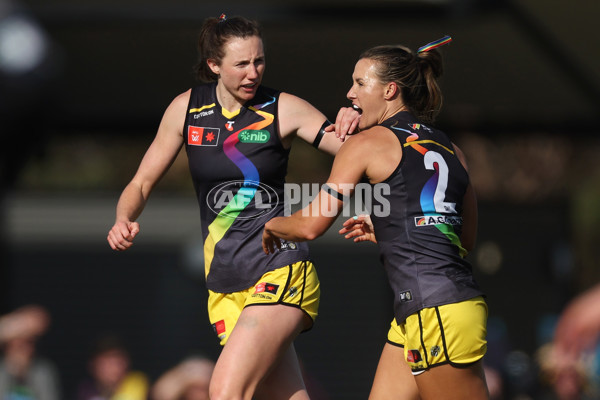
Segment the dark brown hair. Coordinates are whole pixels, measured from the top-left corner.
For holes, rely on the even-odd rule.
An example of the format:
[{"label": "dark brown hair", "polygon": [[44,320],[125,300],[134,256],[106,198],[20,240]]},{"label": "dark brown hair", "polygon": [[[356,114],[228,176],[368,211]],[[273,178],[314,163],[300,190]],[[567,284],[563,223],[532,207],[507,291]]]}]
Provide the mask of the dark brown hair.
[{"label": "dark brown hair", "polygon": [[258,23],[243,17],[236,16],[231,18],[209,18],[204,21],[200,33],[198,43],[199,59],[194,69],[199,80],[206,82],[216,81],[218,77],[208,68],[207,59],[215,59],[219,65],[225,54],[223,47],[231,38],[246,38],[256,36],[262,40],[262,31]]},{"label": "dark brown hair", "polygon": [[437,80],[443,75],[442,55],[435,49],[414,54],[409,48],[398,45],[384,45],[371,48],[360,55],[360,59],[369,59],[376,62],[376,75],[381,83],[395,82],[401,89],[402,100],[412,114],[425,123],[433,123],[441,108],[442,102],[442,93]]}]

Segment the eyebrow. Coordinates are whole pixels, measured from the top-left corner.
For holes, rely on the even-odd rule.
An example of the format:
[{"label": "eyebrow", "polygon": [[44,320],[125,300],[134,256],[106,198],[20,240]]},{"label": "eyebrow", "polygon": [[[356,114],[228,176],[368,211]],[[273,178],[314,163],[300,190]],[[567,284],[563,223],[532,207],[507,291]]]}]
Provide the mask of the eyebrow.
[{"label": "eyebrow", "polygon": [[243,63],[248,63],[260,61],[264,61],[265,59],[265,55],[254,58],[254,60],[246,58],[236,60],[235,62],[236,64]]}]

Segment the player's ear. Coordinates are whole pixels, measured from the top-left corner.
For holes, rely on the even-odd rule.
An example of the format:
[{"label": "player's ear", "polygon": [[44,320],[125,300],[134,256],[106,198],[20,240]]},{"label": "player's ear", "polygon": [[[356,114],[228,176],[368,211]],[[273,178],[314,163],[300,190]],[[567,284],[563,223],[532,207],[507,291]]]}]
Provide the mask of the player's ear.
[{"label": "player's ear", "polygon": [[394,97],[398,95],[399,91],[398,85],[394,82],[390,82],[386,84],[386,85],[384,93],[384,97],[386,100],[390,100],[394,98]]},{"label": "player's ear", "polygon": [[206,60],[208,66],[213,73],[217,75],[220,75],[220,67],[216,60],[211,58],[210,58]]}]

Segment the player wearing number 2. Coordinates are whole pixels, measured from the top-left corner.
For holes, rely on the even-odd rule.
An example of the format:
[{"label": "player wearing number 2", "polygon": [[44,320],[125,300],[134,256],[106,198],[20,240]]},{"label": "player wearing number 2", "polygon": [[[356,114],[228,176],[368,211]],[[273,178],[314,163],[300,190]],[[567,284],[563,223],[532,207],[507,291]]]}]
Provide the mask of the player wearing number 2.
[{"label": "player wearing number 2", "polygon": [[481,360],[486,350],[486,330],[487,308],[482,292],[474,280],[471,267],[464,256],[474,247],[477,225],[476,198],[470,183],[464,156],[444,133],[430,126],[441,107],[441,92],[437,82],[442,73],[442,59],[437,47],[452,40],[446,37],[420,48],[416,54],[404,46],[379,46],[363,52],[355,66],[352,86],[347,96],[362,113],[359,127],[362,131],[348,140],[337,154],[327,183],[310,206],[288,217],[275,218],[266,223],[263,235],[264,252],[272,252],[281,239],[298,241],[314,239],[326,231],[337,217],[319,210],[342,209],[343,202],[353,190],[338,190],[356,185],[364,176],[373,185],[388,185],[384,203],[372,198],[373,208],[389,203],[389,212],[372,216],[372,223],[363,217],[348,219],[340,233],[356,241],[369,240],[377,242],[394,296],[394,318],[379,363],[369,399],[485,399],[489,397]]}]

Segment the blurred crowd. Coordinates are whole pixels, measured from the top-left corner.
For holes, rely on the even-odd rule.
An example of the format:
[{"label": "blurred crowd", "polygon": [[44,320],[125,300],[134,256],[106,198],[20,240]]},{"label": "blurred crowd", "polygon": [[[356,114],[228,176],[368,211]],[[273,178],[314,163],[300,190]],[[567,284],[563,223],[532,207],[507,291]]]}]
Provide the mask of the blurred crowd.
[{"label": "blurred crowd", "polygon": [[212,360],[204,356],[192,355],[166,371],[152,382],[147,374],[133,369],[129,351],[119,337],[114,335],[106,335],[98,338],[88,360],[87,377],[78,384],[74,393],[62,393],[60,373],[53,361],[45,358],[36,351],[36,344],[39,338],[46,333],[50,324],[50,314],[44,307],[37,305],[26,305],[0,317],[0,346],[2,354],[0,360],[0,400],[150,400],[209,400],[208,387],[214,364]]},{"label": "blurred crowd", "polygon": [[[53,361],[46,358],[36,350],[37,341],[49,330],[51,319],[49,312],[41,305],[26,305],[0,317],[0,400],[209,400],[209,383],[215,362],[204,355],[191,355],[162,373],[158,378],[152,379],[144,372],[133,369],[131,357],[127,347],[116,334],[98,337],[85,365],[87,376],[69,393],[63,393],[60,373]],[[600,284],[574,298],[560,314],[544,320],[541,324],[539,347],[532,356],[507,348],[501,321],[491,318],[488,324],[488,353],[486,357],[486,375],[492,400],[585,400],[600,399],[600,348],[598,341],[600,334]],[[323,399],[329,396],[316,396]]]}]

